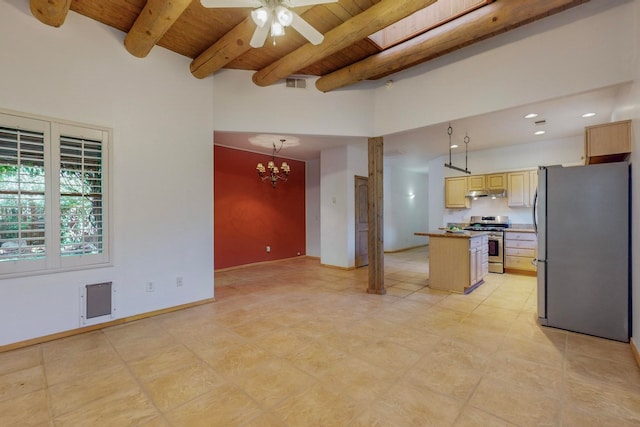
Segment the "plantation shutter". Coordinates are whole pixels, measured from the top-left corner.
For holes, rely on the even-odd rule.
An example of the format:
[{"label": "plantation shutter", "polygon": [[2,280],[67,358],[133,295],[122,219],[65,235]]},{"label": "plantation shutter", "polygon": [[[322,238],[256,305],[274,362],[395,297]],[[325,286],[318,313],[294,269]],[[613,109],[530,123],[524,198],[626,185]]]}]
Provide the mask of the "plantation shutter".
[{"label": "plantation shutter", "polygon": [[40,132],[7,127],[0,127],[0,169],[2,176],[0,183],[0,262],[13,260],[45,258],[45,159],[44,134]]},{"label": "plantation shutter", "polygon": [[60,198],[59,202],[60,212],[60,251],[62,256],[72,256],[103,253],[103,149],[101,141],[61,135],[59,140],[60,148],[59,190]]}]

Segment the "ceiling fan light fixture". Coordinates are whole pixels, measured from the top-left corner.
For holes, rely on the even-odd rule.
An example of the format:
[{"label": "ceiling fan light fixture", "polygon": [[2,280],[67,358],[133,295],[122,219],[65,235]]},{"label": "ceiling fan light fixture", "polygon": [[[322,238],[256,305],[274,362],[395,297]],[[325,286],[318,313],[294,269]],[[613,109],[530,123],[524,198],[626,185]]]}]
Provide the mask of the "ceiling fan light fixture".
[{"label": "ceiling fan light fixture", "polygon": [[280,4],[279,6],[277,6],[275,10],[275,14],[279,23],[283,26],[289,26],[292,24],[293,20],[293,16],[292,12]]},{"label": "ceiling fan light fixture", "polygon": [[274,37],[281,36],[285,34],[284,26],[279,22],[275,20],[271,23],[271,36]]},{"label": "ceiling fan light fixture", "polygon": [[269,21],[270,17],[270,11],[265,7],[260,7],[262,8],[254,9],[251,13],[251,15],[252,19],[257,26],[261,28]]},{"label": "ceiling fan light fixture", "polygon": [[340,0],[199,0],[202,5],[207,8],[254,8],[250,13],[252,21],[256,24],[256,28],[249,42],[250,47],[259,48],[263,46],[270,34],[273,39],[273,44],[276,45],[276,38],[285,34],[285,28],[289,26],[314,45],[319,45],[324,39],[323,35],[291,8],[312,6],[318,4],[336,3]]}]

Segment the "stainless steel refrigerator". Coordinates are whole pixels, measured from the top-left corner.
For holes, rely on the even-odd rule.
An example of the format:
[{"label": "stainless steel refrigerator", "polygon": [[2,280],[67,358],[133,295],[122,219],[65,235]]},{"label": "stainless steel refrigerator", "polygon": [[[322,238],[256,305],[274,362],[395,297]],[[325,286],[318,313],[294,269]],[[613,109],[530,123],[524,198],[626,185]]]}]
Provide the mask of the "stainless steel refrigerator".
[{"label": "stainless steel refrigerator", "polygon": [[615,340],[628,342],[630,335],[630,183],[630,167],[627,161],[574,167],[551,166],[538,168],[538,189],[534,211],[538,242],[537,269],[538,291],[538,321],[543,325]]}]

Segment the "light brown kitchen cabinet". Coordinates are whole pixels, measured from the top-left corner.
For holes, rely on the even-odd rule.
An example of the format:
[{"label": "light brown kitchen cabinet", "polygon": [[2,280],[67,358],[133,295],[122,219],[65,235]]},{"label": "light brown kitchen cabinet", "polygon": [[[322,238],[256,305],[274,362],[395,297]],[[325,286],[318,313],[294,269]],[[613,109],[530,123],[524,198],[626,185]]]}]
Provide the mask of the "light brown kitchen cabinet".
[{"label": "light brown kitchen cabinet", "polygon": [[429,287],[436,289],[460,293],[467,293],[484,282],[484,278],[488,272],[488,260],[485,267],[484,257],[485,246],[488,252],[488,235],[465,236],[429,234],[430,258]]},{"label": "light brown kitchen cabinet", "polygon": [[468,198],[466,198],[467,188],[467,176],[463,177],[451,177],[445,178],[445,208],[452,209],[465,209],[470,207],[470,202]]},{"label": "light brown kitchen cabinet", "polygon": [[627,160],[632,149],[631,134],[631,120],[627,120],[616,122],[603,124],[594,126],[585,127],[585,163],[588,164],[612,162]]},{"label": "light brown kitchen cabinet", "polygon": [[467,192],[472,191],[479,191],[486,190],[485,180],[485,176],[483,175],[474,175],[476,176],[471,176],[467,177]]},{"label": "light brown kitchen cabinet", "polygon": [[488,235],[477,237],[470,239],[470,286],[473,286],[484,279],[488,273]]},{"label": "light brown kitchen cabinet", "polygon": [[537,255],[537,235],[533,232],[511,231],[505,230],[504,242],[505,264],[505,271],[511,273],[535,275],[537,269],[533,262]]},{"label": "light brown kitchen cabinet", "polygon": [[482,276],[483,278],[487,276],[489,272],[489,252],[488,235],[483,235],[481,245],[482,250],[481,253],[482,257],[481,258]]},{"label": "light brown kitchen cabinet", "polygon": [[530,196],[530,188],[529,184],[530,178],[530,171],[520,171],[518,172],[511,172],[507,174],[507,203],[509,207],[527,207],[531,205]]},{"label": "light brown kitchen cabinet", "polygon": [[472,286],[478,282],[479,272],[481,271],[479,267],[481,263],[478,259],[479,248],[470,248],[469,253],[469,282],[468,287]]},{"label": "light brown kitchen cabinet", "polygon": [[498,173],[496,174],[490,174],[486,176],[486,181],[487,189],[492,190],[503,190],[507,188],[507,173]]}]

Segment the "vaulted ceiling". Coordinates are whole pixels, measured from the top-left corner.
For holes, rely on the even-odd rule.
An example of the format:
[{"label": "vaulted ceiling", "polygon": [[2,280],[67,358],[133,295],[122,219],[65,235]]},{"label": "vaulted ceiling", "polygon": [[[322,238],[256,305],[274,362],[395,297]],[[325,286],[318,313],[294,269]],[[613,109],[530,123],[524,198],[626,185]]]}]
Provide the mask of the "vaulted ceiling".
[{"label": "vaulted ceiling", "polygon": [[[251,8],[206,8],[197,0],[30,0],[30,7],[34,16],[46,25],[61,26],[70,10],[125,32],[124,48],[137,57],[144,57],[157,45],[192,59],[189,71],[197,78],[204,78],[223,68],[254,70],[253,82],[261,86],[268,86],[294,74],[321,76],[316,82],[317,89],[327,92],[365,80],[382,78],[482,40],[580,4],[588,0],[374,0],[346,0],[294,9],[301,17],[324,35],[324,41],[319,45],[313,45],[292,29],[274,43],[269,39],[264,47],[255,49],[248,44],[256,27],[250,17]],[[385,49],[368,37],[426,7],[436,7],[439,2],[455,2],[464,13],[449,10],[449,15],[437,18],[427,31],[414,31],[409,38]],[[479,2],[486,4],[474,9]]]}]

